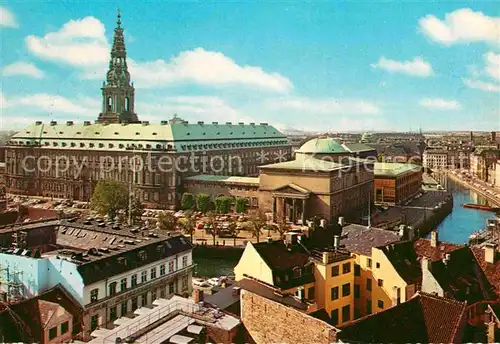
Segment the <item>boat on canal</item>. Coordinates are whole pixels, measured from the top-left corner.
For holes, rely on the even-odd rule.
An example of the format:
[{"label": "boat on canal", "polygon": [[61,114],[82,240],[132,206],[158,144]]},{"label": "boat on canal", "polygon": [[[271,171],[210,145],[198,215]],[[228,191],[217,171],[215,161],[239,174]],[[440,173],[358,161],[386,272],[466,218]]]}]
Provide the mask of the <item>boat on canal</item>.
[{"label": "boat on canal", "polygon": [[490,207],[492,206],[478,204],[472,203],[466,203],[462,205],[465,208],[475,209],[480,210],[493,212],[498,213],[500,210],[500,208],[496,207]]}]

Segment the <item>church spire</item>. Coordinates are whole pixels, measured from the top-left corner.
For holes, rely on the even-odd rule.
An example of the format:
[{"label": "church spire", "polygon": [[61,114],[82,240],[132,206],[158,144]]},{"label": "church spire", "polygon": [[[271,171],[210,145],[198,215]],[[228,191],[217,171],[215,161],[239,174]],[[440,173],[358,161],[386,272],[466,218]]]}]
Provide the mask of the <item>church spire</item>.
[{"label": "church spire", "polygon": [[117,25],[114,31],[113,42],[110,55],[109,68],[106,77],[106,81],[103,86],[102,90],[103,100],[103,106],[101,114],[99,116],[98,122],[105,123],[130,122],[138,122],[137,116],[134,112],[134,88],[130,81],[130,75],[127,64],[125,43],[123,34],[124,30],[121,26],[121,14],[118,8],[117,17]]}]

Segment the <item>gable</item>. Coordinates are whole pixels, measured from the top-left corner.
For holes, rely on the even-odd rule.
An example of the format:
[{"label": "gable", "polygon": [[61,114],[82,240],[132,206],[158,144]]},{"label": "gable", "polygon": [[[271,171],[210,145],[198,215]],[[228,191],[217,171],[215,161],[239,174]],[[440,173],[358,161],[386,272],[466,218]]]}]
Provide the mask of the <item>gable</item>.
[{"label": "gable", "polygon": [[237,280],[241,280],[244,278],[244,274],[248,276],[269,284],[273,284],[273,274],[271,269],[268,265],[260,255],[252,244],[253,243],[248,242],[240,259],[237,265],[235,266],[234,271]]}]

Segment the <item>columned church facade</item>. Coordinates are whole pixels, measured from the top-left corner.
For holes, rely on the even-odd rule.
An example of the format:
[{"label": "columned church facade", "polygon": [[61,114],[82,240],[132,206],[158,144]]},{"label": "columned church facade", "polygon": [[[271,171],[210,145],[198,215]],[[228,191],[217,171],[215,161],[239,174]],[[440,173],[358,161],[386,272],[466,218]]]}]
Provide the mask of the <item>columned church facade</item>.
[{"label": "columned church facade", "polygon": [[121,19],[119,14],[115,30],[108,71],[102,89],[102,110],[95,122],[37,122],[20,131],[7,143],[6,152],[5,183],[7,192],[13,194],[89,201],[95,186],[100,179],[109,178],[133,185],[133,192],[147,207],[162,208],[173,208],[178,205],[183,191],[183,180],[190,176],[203,174],[220,175],[258,176],[258,165],[289,160],[291,156],[291,147],[285,135],[266,123],[203,123],[190,123],[178,117],[156,123],[140,121],[135,111],[135,90],[129,73]]}]

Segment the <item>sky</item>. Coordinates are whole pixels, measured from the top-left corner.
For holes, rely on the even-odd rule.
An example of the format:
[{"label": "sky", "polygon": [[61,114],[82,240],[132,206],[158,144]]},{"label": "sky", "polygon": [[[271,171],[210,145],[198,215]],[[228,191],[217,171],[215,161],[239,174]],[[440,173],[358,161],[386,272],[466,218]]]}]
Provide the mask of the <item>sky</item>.
[{"label": "sky", "polygon": [[283,130],[292,129],[311,131],[373,131],[500,130],[500,2],[374,1],[370,2],[282,1],[253,2],[243,1],[158,2],[154,1],[4,1],[0,5],[1,54],[0,129],[16,129],[38,120],[77,121],[96,120],[101,109],[101,88],[107,70],[118,6],[121,10],[129,70],[136,89],[135,109],[140,119],[155,122],[172,118],[174,114],[188,121],[268,122]]}]

